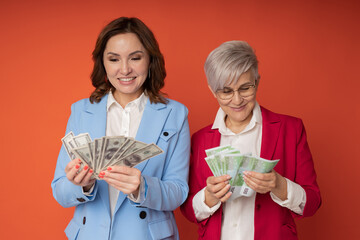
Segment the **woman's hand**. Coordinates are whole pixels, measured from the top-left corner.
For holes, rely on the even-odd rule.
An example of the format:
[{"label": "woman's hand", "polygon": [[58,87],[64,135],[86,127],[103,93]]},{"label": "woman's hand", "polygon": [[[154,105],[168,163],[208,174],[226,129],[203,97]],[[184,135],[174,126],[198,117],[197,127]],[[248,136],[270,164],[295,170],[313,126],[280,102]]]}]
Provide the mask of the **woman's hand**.
[{"label": "woman's hand", "polygon": [[82,163],[83,162],[79,159],[75,159],[71,161],[70,161],[65,168],[65,171],[67,179],[71,182],[76,185],[84,187],[84,191],[88,191],[93,185],[95,181],[95,179],[91,179],[91,176],[93,172],[92,168],[91,170],[86,164],[80,172],[78,172]]},{"label": "woman's hand", "polygon": [[245,182],[250,188],[259,193],[264,194],[268,192],[272,192],[274,194],[280,199],[283,201],[287,199],[287,184],[286,179],[279,174],[274,170],[273,170],[269,173],[261,173],[248,171],[244,171],[244,173],[243,177]]},{"label": "woman's hand", "polygon": [[133,194],[136,199],[138,196],[139,188],[141,181],[141,171],[136,168],[131,168],[124,166],[112,166],[107,168],[107,171],[104,171],[100,172],[99,177],[106,181],[107,183],[122,192],[126,194]]},{"label": "woman's hand", "polygon": [[211,208],[212,207],[216,205],[219,201],[224,202],[228,200],[232,193],[230,192],[229,191],[230,187],[228,179],[232,178],[228,175],[224,175],[222,176],[216,177],[212,176],[208,177],[206,181],[207,185],[205,189],[205,204]]}]

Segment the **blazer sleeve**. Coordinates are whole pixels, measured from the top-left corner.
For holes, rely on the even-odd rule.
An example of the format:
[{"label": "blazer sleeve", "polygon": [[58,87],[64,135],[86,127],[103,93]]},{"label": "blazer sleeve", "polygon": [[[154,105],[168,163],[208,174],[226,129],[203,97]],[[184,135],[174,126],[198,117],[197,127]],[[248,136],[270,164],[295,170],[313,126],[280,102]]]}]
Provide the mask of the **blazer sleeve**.
[{"label": "blazer sleeve", "polygon": [[[65,150],[64,146],[62,146],[59,154],[55,171],[54,178],[51,184],[53,195],[56,200],[61,206],[66,207],[71,207],[91,201],[94,199],[97,192],[97,185],[96,183],[93,192],[91,196],[87,196],[83,194],[82,187],[76,185],[72,183],[66,178],[65,169],[66,165],[70,162],[70,158]],[[74,103],[71,107],[71,114],[67,126],[66,130],[66,134],[71,131],[78,134],[77,126],[78,116],[79,118],[78,109],[78,104]]]},{"label": "blazer sleeve", "polygon": [[192,144],[191,150],[190,161],[190,168],[189,191],[189,195],[187,199],[181,207],[181,211],[186,218],[190,221],[196,223],[197,223],[196,217],[193,208],[192,203],[193,199],[197,192],[201,190],[200,186],[201,184],[202,183],[196,181],[196,178],[197,174],[195,170],[195,169],[199,169],[198,162],[194,157],[194,152],[193,148],[194,140],[194,135],[191,140]]},{"label": "blazer sleeve", "polygon": [[200,222],[197,221],[194,211],[193,206],[193,199],[196,194],[202,189],[206,186],[206,179],[212,175],[211,171],[206,163],[204,159],[206,154],[205,153],[205,141],[213,141],[205,138],[202,132],[197,132],[192,137],[192,142],[190,162],[190,173],[189,186],[190,188],[188,197],[184,204],[181,207],[181,211],[184,216],[190,221],[196,223],[201,226],[204,227],[210,219],[216,217],[220,213],[221,215],[221,206],[214,214],[208,218]]},{"label": "blazer sleeve", "polygon": [[[312,157],[309,146],[307,141],[306,132],[302,121],[300,119],[298,122],[297,133],[296,162],[296,168],[295,182],[302,186],[306,193],[306,202],[303,213],[302,217],[306,217],[314,215],[317,210],[321,204],[321,200],[320,191],[318,185],[316,181],[316,174]],[[292,213],[298,217],[300,216],[294,213]]]},{"label": "blazer sleeve", "polygon": [[144,201],[135,205],[138,205],[152,209],[162,211],[173,211],[183,203],[187,197],[189,188],[188,187],[189,162],[190,148],[190,134],[188,121],[187,117],[188,111],[184,105],[173,107],[171,115],[167,121],[173,121],[177,127],[176,132],[169,141],[169,146],[165,153],[166,155],[164,170],[161,178],[144,174],[143,176],[145,180],[145,197]]}]

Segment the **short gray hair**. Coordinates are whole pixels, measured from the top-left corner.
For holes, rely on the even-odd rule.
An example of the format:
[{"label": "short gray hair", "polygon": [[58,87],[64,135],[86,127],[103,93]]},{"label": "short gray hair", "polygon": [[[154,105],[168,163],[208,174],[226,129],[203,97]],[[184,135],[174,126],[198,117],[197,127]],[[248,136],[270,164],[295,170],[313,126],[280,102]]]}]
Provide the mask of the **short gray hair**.
[{"label": "short gray hair", "polygon": [[258,73],[258,61],[254,51],[248,43],[244,41],[229,41],[222,44],[211,52],[207,58],[204,65],[205,74],[207,78],[208,84],[215,93],[218,89],[222,89],[226,84],[231,84],[234,80],[237,81],[243,73],[247,72],[250,68],[254,71],[255,79],[257,83],[260,77]]}]

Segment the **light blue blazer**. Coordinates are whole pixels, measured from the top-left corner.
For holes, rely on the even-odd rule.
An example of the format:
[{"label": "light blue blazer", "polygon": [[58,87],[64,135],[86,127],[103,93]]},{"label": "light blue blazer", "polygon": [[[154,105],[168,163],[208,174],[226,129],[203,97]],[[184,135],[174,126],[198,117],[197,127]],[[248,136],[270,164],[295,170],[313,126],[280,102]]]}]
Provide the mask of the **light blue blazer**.
[{"label": "light blue blazer", "polygon": [[[64,169],[70,160],[64,148],[61,148],[57,163],[54,178],[51,185],[54,197],[63,207],[75,207],[74,215],[64,232],[69,239],[86,240],[124,239],[129,240],[164,239],[179,239],[179,236],[174,216],[172,212],[184,202],[188,194],[188,178],[190,147],[190,135],[187,117],[188,111],[185,106],[171,99],[167,104],[151,104],[149,100],[145,107],[141,122],[135,139],[147,143],[155,143],[165,152],[135,166],[141,171],[145,181],[145,200],[140,203],[135,203],[128,199],[126,194],[120,193],[117,202],[113,219],[110,215],[108,184],[102,180],[97,180],[91,197],[84,195],[81,187],[73,184],[66,178]],[[98,103],[91,104],[87,98],[73,104],[71,108],[71,115],[68,122],[66,133],[73,131],[75,135],[88,132],[92,139],[105,137],[106,127],[106,115],[107,95]]]}]

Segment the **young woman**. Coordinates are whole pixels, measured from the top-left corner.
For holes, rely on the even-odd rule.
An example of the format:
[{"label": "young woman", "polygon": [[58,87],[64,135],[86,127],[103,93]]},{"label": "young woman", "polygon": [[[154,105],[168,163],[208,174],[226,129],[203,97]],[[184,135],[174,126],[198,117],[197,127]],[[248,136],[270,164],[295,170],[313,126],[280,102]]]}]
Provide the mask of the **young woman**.
[{"label": "young woman", "polygon": [[162,154],[145,161],[132,168],[124,166],[111,166],[100,173],[98,181],[92,178],[93,170],[86,166],[81,168],[79,159],[70,160],[63,146],[60,152],[52,185],[54,198],[64,207],[75,207],[74,216],[65,231],[68,239],[179,239],[173,211],[185,201],[189,190],[187,185],[190,143],[189,129],[187,117],[188,111],[184,105],[164,97],[160,90],[164,86],[165,70],[163,57],[153,34],[143,22],[136,18],[121,17],[108,24],[100,33],[93,53],[94,67],[91,77],[95,89],[89,98],[78,101],[72,105],[72,112],[68,122],[66,132],[72,131],[75,135],[88,132],[92,139],[100,138],[104,136],[127,136],[146,143],[154,143],[164,151]]}]

